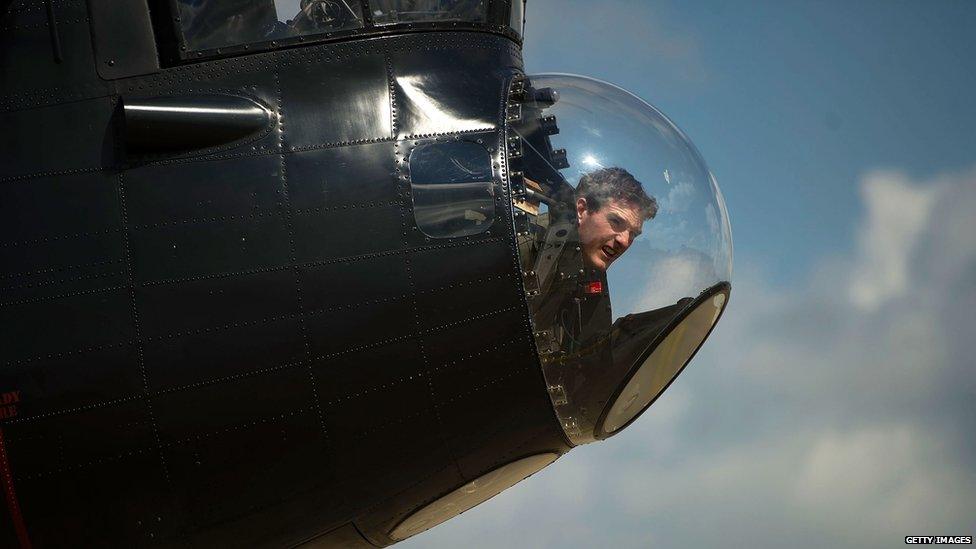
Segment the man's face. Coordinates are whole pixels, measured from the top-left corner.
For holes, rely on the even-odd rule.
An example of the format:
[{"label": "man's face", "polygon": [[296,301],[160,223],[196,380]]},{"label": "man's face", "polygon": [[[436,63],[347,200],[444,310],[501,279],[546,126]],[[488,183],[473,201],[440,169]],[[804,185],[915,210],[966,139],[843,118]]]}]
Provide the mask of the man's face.
[{"label": "man's face", "polygon": [[643,219],[637,207],[627,202],[611,199],[597,211],[587,211],[587,201],[581,197],[577,199],[576,206],[579,224],[579,234],[584,264],[588,267],[606,271],[611,263],[623,254],[642,231]]}]

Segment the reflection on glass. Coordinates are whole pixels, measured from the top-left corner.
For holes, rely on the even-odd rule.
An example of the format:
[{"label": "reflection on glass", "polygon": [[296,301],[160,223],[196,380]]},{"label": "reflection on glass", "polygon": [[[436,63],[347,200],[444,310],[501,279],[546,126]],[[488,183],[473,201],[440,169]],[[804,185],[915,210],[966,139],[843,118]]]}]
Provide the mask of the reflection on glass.
[{"label": "reflection on glass", "polygon": [[524,10],[525,0],[511,0],[510,23],[510,27],[521,36],[523,32],[524,24]]},{"label": "reflection on glass", "polygon": [[485,0],[369,0],[375,25],[384,25],[402,23],[442,21],[484,22],[486,17]]},{"label": "reflection on glass", "polygon": [[198,0],[176,0],[180,15],[179,24],[188,50],[195,51],[285,39],[302,35],[311,35],[363,27],[361,4],[358,0],[219,0],[204,1]]},{"label": "reflection on glass", "polygon": [[409,159],[411,186],[416,223],[421,231],[428,236],[438,238],[467,236],[487,231],[494,222],[494,201],[491,158],[489,153],[482,145],[467,141],[452,141],[422,144],[412,150]]}]

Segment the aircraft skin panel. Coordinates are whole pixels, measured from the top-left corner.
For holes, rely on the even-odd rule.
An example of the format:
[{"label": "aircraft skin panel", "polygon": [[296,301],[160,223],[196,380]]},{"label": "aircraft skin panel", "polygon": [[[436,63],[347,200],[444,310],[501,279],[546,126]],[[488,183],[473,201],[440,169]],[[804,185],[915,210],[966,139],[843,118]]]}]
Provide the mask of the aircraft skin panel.
[{"label": "aircraft skin panel", "polygon": [[[349,261],[319,262],[300,269],[302,287],[307,290],[302,294],[307,314],[326,316],[334,315],[364,305],[382,305],[408,301],[410,289],[407,273],[408,266],[400,254],[377,254]],[[378,272],[388,273],[386,278],[369,276]],[[356,294],[349,291],[353,288],[357,289]]]},{"label": "aircraft skin panel", "polygon": [[8,303],[0,310],[0,322],[5,327],[0,342],[10,360],[9,365],[25,366],[19,370],[29,369],[28,364],[58,355],[68,356],[87,351],[123,345],[135,336],[134,328],[126,314],[129,308],[129,295],[124,286],[112,285],[81,292],[73,292],[36,300],[27,300]]},{"label": "aircraft skin panel", "polygon": [[[45,356],[24,364],[7,366],[11,371],[9,375],[16,375],[18,370],[30,370],[32,376],[17,375],[19,382],[19,401],[16,406],[17,415],[10,418],[9,430],[11,438],[21,431],[18,419],[24,419],[25,409],[36,419],[38,429],[46,429],[50,421],[52,430],[75,427],[72,423],[63,419],[68,414],[79,412],[93,413],[102,408],[125,404],[138,399],[143,387],[142,372],[129,366],[139,361],[136,349],[125,344],[113,343],[90,351],[59,355]],[[47,470],[55,467],[44,467],[45,458],[34,454],[33,459],[26,459],[31,469]],[[46,398],[25,401],[26,396],[32,394],[43,394]],[[52,455],[60,460],[65,452],[59,450]],[[53,448],[58,448],[58,437],[54,437],[51,443]],[[12,452],[11,459],[15,461],[20,458],[19,452]],[[32,452],[24,450],[29,457]],[[31,432],[32,427],[22,432]]]},{"label": "aircraft skin panel", "polygon": [[137,288],[136,297],[144,313],[142,326],[145,336],[153,341],[169,341],[179,336],[210,333],[239,332],[255,325],[276,325],[296,319],[294,312],[298,300],[294,294],[294,274],[281,270],[274,270],[237,277],[205,278],[178,283],[144,284]]},{"label": "aircraft skin panel", "polygon": [[[0,123],[4,128],[0,143],[5,155],[18,160],[0,165],[0,180],[17,181],[49,171],[61,173],[77,173],[97,170],[104,166],[106,157],[112,158],[111,139],[92,139],[92,131],[104,132],[111,129],[111,120],[115,110],[112,100],[106,97],[98,97],[60,105],[50,105],[35,109],[0,113]],[[37,132],[39,128],[44,128],[44,147],[38,147],[36,142],[25,140],[24,136]],[[52,170],[50,159],[53,154],[58,158],[56,170]],[[64,129],[53,131],[63,125]]]},{"label": "aircraft skin panel", "polygon": [[111,83],[101,79],[96,73],[87,3],[83,0],[52,0],[60,44],[61,62],[55,62],[55,51],[51,38],[46,2],[38,2],[31,0],[15,0],[4,4],[9,6],[0,34],[0,64],[4,75],[0,103],[2,110],[26,108],[108,96],[112,94],[114,88]]},{"label": "aircraft skin panel", "polygon": [[434,56],[418,56],[410,52],[395,52],[390,55],[391,79],[396,95],[396,130],[398,139],[457,132],[473,132],[500,127],[498,102],[500,90],[497,88],[505,83],[497,72],[493,78],[476,69],[504,66],[503,54],[497,50],[480,49],[467,51],[449,50]]},{"label": "aircraft skin panel", "polygon": [[[70,242],[44,242],[34,249],[41,248],[38,252],[48,258],[54,258],[62,263],[53,264],[32,255],[29,260],[18,264],[26,271],[17,272],[2,288],[5,299],[0,303],[12,311],[20,307],[33,307],[37,304],[84,296],[94,293],[103,293],[115,291],[124,284],[124,275],[121,271],[121,262],[116,256],[119,235],[103,234],[93,240],[80,242],[73,248]],[[0,256],[17,256],[21,250],[7,249],[8,253]],[[87,252],[99,260],[80,259]],[[65,272],[72,273],[64,277]]]},{"label": "aircraft skin panel", "polygon": [[[345,147],[301,149],[286,155],[286,168],[289,175],[289,197],[295,216],[325,215],[344,210],[382,209],[399,204],[402,200],[400,185],[390,175],[395,168],[393,162],[395,145],[391,140]],[[358,181],[355,186],[346,183],[353,180]]]},{"label": "aircraft skin panel", "polygon": [[[11,244],[6,248],[15,248],[43,242],[72,241],[88,237],[117,233],[120,225],[120,213],[117,200],[116,179],[109,174],[100,172],[30,178],[30,183],[25,185],[7,184],[0,188],[0,229]],[[65,235],[54,232],[55,228],[26,223],[27,220],[45,217],[57,218],[67,225],[80,228],[79,233]],[[17,262],[29,261],[29,257],[19,256]],[[42,275],[50,271],[34,273],[19,273]],[[116,244],[112,249],[119,249]]]},{"label": "aircraft skin panel", "polygon": [[390,93],[384,56],[376,54],[359,57],[355,63],[339,61],[297,64],[280,67],[277,72],[281,90],[281,100],[284,107],[282,132],[283,146],[288,150],[305,150],[335,143],[347,143],[380,139],[392,137],[392,118],[389,111]]},{"label": "aircraft skin panel", "polygon": [[134,283],[141,285],[179,284],[201,280],[215,276],[244,276],[279,267],[289,261],[289,250],[277,244],[289,238],[288,222],[279,215],[248,219],[230,219],[203,229],[188,223],[128,230],[128,239],[132,250],[130,259]]},{"label": "aircraft skin panel", "polygon": [[[296,262],[312,267],[329,262],[364,259],[387,253],[405,253],[402,219],[399,214],[399,203],[397,206],[377,209],[344,209],[307,216],[296,216],[294,220],[296,257]],[[334,234],[346,232],[351,227],[357,228],[341,238],[334,238]],[[392,244],[396,248],[391,248],[390,238],[395,239]],[[328,239],[328,245],[323,244],[324,239]]]},{"label": "aircraft skin panel", "polygon": [[[493,469],[527,455],[569,450],[549,402],[533,342],[517,260],[502,146],[506,86],[522,65],[519,46],[504,34],[447,31],[395,34],[168,66],[151,75],[108,81],[98,77],[84,1],[56,2],[63,60],[54,63],[44,12],[17,2],[1,36],[0,118],[12,131],[0,148],[0,206],[5,214],[0,252],[4,290],[0,302],[1,391],[13,407],[0,420],[5,465],[23,528],[6,511],[0,521],[0,544],[19,547],[90,546],[175,547],[212,546],[287,547],[299,544],[383,546],[396,542],[388,535],[407,515]],[[194,94],[247,97],[271,112],[271,126],[244,139],[202,150],[136,154],[125,150],[122,104],[127,98],[182,97]],[[416,221],[408,160],[417,144],[454,141],[476,143],[490,157],[491,213],[473,235],[432,239]]]},{"label": "aircraft skin panel", "polygon": [[274,157],[265,155],[196,163],[149,163],[133,166],[125,171],[126,207],[131,230],[148,231],[181,226],[191,226],[200,229],[207,225],[215,225],[232,221],[253,221],[280,215],[281,184],[268,184],[278,177],[279,164]]}]

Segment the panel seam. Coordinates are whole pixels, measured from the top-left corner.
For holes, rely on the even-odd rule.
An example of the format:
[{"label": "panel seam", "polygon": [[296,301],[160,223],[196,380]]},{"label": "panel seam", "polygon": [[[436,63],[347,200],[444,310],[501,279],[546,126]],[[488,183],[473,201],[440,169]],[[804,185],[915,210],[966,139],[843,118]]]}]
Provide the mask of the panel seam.
[{"label": "panel seam", "polygon": [[312,406],[319,421],[320,433],[323,439],[328,441],[329,435],[317,388],[317,384],[311,358],[311,345],[306,322],[302,291],[302,270],[297,261],[297,250],[292,206],[286,166],[286,127],[280,71],[274,70],[274,77],[277,90],[278,113],[277,128],[278,137],[277,144],[280,166],[280,178],[285,206],[286,223],[289,237],[289,244],[290,260],[294,274],[299,327],[304,347],[304,358],[301,362],[305,363],[310,387],[312,391]]},{"label": "panel seam", "polygon": [[[136,286],[133,268],[132,253],[128,227],[128,215],[126,203],[124,172],[118,172],[118,196],[120,208],[120,217],[122,224],[122,249],[125,266],[126,285],[129,295],[132,321],[143,391],[141,397],[146,407],[149,417],[157,452],[167,488],[171,495],[174,491],[173,483],[165,456],[158,422],[152,404],[148,372],[146,367],[144,350],[145,344],[141,336],[141,327],[135,290]],[[184,531],[181,537],[187,535]]]}]

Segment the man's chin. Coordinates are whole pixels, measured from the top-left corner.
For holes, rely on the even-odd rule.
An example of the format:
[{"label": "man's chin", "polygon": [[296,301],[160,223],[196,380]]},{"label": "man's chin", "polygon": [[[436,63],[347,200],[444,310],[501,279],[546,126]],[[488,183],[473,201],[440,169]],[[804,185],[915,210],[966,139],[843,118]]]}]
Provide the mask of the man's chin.
[{"label": "man's chin", "polygon": [[598,257],[587,257],[584,263],[585,267],[589,269],[593,269],[601,271],[606,271],[613,260],[608,261],[608,260],[602,257],[600,253],[597,254]]}]

